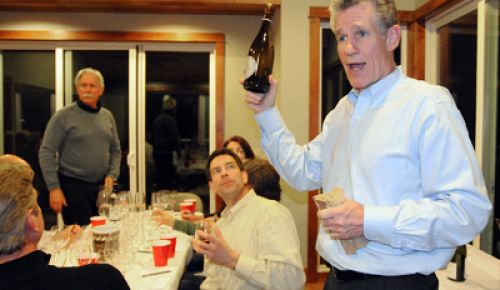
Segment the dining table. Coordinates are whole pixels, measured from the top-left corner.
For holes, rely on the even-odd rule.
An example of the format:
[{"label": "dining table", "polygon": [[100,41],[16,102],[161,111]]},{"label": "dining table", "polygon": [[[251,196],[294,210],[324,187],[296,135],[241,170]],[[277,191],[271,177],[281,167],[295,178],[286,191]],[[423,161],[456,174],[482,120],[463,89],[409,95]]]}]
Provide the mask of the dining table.
[{"label": "dining table", "polygon": [[[169,258],[166,266],[158,267],[154,265],[154,260],[150,241],[145,241],[128,249],[133,252],[131,261],[125,267],[123,263],[113,263],[113,261],[100,261],[100,263],[108,263],[120,270],[132,290],[173,290],[178,289],[181,278],[192,254],[191,240],[192,236],[186,234],[172,229],[168,228],[168,233],[176,235],[176,247],[174,257]],[[45,231],[38,245],[39,249],[52,254],[50,264],[60,267],[78,267],[78,264],[74,258],[70,258],[71,254],[71,246],[60,249],[54,246],[53,233]],[[77,241],[71,241],[75,246],[80,243],[84,243],[86,239],[92,239],[92,226],[83,226],[83,230]],[[141,230],[156,231],[158,228],[149,228],[140,226]],[[107,221],[107,224],[121,224],[118,222]],[[146,215],[141,215],[141,219],[150,218]],[[131,226],[122,226],[123,231]],[[135,235],[143,235],[143,233]]]},{"label": "dining table", "polygon": [[175,256],[169,259],[167,266],[161,267],[155,267],[154,265],[152,252],[148,250],[138,250],[135,256],[135,263],[124,275],[131,289],[136,290],[177,290],[179,286],[180,280],[185,270],[186,265],[190,259],[192,251],[191,242],[192,237],[183,233],[178,231],[174,231],[177,238]]}]

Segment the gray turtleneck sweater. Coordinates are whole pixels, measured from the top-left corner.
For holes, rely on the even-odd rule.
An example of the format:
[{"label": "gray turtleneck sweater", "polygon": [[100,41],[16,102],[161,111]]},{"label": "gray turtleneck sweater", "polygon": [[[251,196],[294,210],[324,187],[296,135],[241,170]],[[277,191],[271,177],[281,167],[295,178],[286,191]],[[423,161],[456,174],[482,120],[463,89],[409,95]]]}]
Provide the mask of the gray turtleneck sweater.
[{"label": "gray turtleneck sweater", "polygon": [[39,153],[40,164],[46,184],[49,190],[60,188],[58,172],[66,176],[75,178],[89,182],[99,182],[107,176],[118,178],[121,158],[121,149],[115,121],[112,113],[108,110],[99,106],[97,109],[91,109],[80,102],[76,102],[56,112],[48,122]]}]

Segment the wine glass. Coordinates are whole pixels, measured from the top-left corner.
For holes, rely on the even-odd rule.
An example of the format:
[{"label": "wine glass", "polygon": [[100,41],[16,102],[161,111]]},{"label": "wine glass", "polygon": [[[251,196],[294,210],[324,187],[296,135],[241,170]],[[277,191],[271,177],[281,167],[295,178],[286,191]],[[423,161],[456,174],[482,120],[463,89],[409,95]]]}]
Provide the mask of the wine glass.
[{"label": "wine glass", "polygon": [[[197,229],[202,231],[211,235],[213,232],[215,226],[215,222],[214,218],[210,217],[211,218],[207,218],[196,221],[195,222]],[[200,272],[194,274],[194,275],[201,276],[206,276],[206,270],[205,270],[207,263],[207,259],[205,255],[204,257],[204,261],[203,270]],[[209,243],[209,241],[208,240],[204,240],[202,237],[195,233],[195,237],[200,240],[205,241],[203,242]]]},{"label": "wine glass", "polygon": [[163,210],[164,208],[164,204],[163,197],[164,193],[162,192],[154,192],[152,193],[151,202],[151,209],[154,210]]},{"label": "wine glass", "polygon": [[50,233],[52,245],[51,254],[53,255],[57,265],[63,266],[65,262],[66,258],[67,250],[71,236],[69,231],[65,230],[66,226],[62,227],[55,225],[50,228]]},{"label": "wine glass", "polygon": [[73,264],[77,264],[80,266],[91,264],[96,262],[96,255],[97,254],[93,253],[92,248],[90,244],[84,243],[85,244],[80,244],[72,246],[71,249],[72,257],[74,262],[77,262]]},{"label": "wine glass", "polygon": [[112,191],[106,188],[103,189],[98,192],[97,202],[97,206],[98,210],[100,216],[106,216],[107,219],[109,219],[112,202],[111,197]]},{"label": "wine glass", "polygon": [[[197,229],[209,234],[212,234],[213,232],[214,227],[215,223],[213,218],[206,218],[204,219],[203,219],[196,221],[195,222]],[[207,240],[203,240],[200,236],[196,235],[196,238],[203,241],[208,242]]]}]

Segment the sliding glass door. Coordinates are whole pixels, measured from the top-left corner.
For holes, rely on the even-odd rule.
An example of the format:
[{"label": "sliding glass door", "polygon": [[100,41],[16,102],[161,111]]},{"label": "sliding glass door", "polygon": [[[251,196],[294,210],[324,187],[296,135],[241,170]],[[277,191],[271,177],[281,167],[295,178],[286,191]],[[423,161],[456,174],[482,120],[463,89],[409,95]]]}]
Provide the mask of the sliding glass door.
[{"label": "sliding glass door", "polygon": [[[0,153],[14,153],[26,159],[36,171],[36,185],[40,193],[40,201],[46,212],[50,212],[46,190],[38,164],[38,150],[47,122],[55,111],[73,102],[76,97],[73,80],[77,71],[85,67],[93,67],[103,74],[105,81],[105,91],[100,104],[112,112],[116,120],[122,148],[122,164],[118,188],[147,195],[152,191],[161,189],[152,155],[153,150],[151,140],[153,121],[162,111],[164,97],[168,95],[176,101],[176,115],[179,149],[175,158],[177,182],[169,189],[196,192],[201,196],[208,212],[210,198],[202,168],[210,150],[215,147],[215,123],[210,121],[215,115],[215,45],[196,45],[168,44],[146,45],[127,43],[67,43],[32,45],[20,43],[0,44],[0,101],[3,116],[0,120]],[[40,47],[40,50],[24,50],[28,47]]]}]

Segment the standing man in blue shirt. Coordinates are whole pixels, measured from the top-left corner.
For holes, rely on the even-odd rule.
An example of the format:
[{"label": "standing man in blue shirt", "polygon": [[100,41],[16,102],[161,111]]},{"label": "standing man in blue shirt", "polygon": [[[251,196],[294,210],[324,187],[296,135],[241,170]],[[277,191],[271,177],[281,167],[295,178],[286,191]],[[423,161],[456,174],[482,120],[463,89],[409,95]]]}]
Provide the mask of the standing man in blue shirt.
[{"label": "standing man in blue shirt", "polygon": [[[331,6],[331,27],[336,37],[338,53],[352,89],[326,117],[320,134],[306,146],[298,146],[275,106],[277,81],[271,77],[271,90],[263,97],[247,91],[246,101],[254,112],[262,132],[262,146],[272,164],[287,181],[298,190],[305,191],[321,188],[325,193],[339,187],[344,190],[346,201],[340,206],[318,211],[322,226],[319,231],[316,248],[320,255],[329,263],[331,270],[324,289],[398,289],[438,290],[438,282],[434,272],[448,263],[457,246],[470,242],[486,226],[491,208],[483,178],[464,121],[449,92],[445,88],[408,78],[395,66],[394,51],[400,42],[400,31],[395,4],[393,0],[333,0]],[[345,254],[340,241],[365,237],[370,242],[352,255]]]},{"label": "standing man in blue shirt", "polygon": [[84,68],[79,71],[75,78],[75,85],[78,96],[76,102],[56,112],[48,122],[39,153],[40,164],[47,187],[50,192],[50,207],[57,213],[62,212],[66,224],[76,223],[80,225],[90,224],[90,217],[97,214],[96,199],[100,188],[112,189],[114,181],[118,178],[121,158],[121,149],[115,119],[110,111],[102,107],[99,100],[104,91],[104,80],[100,72],[92,68]]}]

